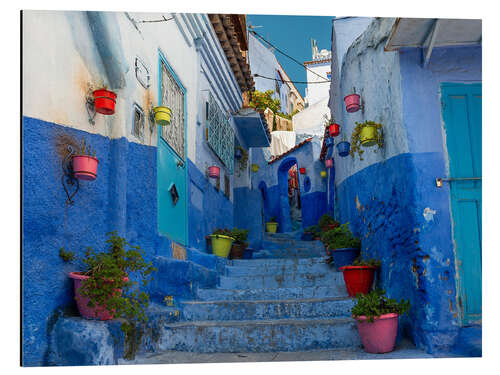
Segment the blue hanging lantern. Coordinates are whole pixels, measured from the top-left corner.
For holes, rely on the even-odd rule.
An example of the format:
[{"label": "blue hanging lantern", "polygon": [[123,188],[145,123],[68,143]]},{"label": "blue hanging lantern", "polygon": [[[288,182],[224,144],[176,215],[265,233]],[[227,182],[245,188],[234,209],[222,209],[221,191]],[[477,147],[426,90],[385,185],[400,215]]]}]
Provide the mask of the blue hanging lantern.
[{"label": "blue hanging lantern", "polygon": [[350,143],[346,141],[342,141],[337,144],[337,147],[339,156],[344,157],[348,156],[350,151]]},{"label": "blue hanging lantern", "polygon": [[332,137],[328,137],[327,139],[326,137],[325,143],[327,147],[332,147],[334,143],[334,141]]}]

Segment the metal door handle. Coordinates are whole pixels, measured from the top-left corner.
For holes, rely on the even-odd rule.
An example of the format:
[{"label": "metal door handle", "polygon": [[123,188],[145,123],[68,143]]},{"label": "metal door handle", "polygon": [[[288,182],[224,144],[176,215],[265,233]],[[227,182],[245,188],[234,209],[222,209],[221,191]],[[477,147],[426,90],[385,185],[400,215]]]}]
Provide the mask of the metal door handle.
[{"label": "metal door handle", "polygon": [[442,187],[443,185],[443,181],[446,182],[463,181],[467,181],[482,180],[482,177],[459,177],[455,178],[436,178],[436,186],[438,187]]}]

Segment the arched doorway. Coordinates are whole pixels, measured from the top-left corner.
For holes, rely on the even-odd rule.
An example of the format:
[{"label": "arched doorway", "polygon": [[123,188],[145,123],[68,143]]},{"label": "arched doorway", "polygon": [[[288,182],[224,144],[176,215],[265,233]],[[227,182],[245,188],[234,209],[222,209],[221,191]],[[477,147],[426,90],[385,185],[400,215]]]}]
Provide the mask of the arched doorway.
[{"label": "arched doorway", "polygon": [[300,199],[299,176],[297,162],[296,158],[290,157],[282,161],[278,169],[279,202],[279,211],[280,215],[279,220],[280,223],[279,228],[279,232],[288,232],[302,228],[301,217],[302,216]]}]

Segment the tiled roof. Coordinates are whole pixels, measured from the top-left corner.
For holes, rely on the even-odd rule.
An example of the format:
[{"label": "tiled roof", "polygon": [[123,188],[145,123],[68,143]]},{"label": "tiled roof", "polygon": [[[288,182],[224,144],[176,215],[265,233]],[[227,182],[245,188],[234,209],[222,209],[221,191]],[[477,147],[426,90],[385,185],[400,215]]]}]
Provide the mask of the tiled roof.
[{"label": "tiled roof", "polygon": [[320,64],[328,62],[332,61],[331,60],[331,58],[327,58],[329,59],[321,59],[309,61],[304,62],[303,64],[306,66],[307,65]]},{"label": "tiled roof", "polygon": [[292,153],[292,152],[308,143],[312,140],[312,137],[310,137],[295,146],[287,151],[279,155],[274,157],[271,161],[268,162],[268,164],[271,164],[278,160],[282,158],[286,155]]}]

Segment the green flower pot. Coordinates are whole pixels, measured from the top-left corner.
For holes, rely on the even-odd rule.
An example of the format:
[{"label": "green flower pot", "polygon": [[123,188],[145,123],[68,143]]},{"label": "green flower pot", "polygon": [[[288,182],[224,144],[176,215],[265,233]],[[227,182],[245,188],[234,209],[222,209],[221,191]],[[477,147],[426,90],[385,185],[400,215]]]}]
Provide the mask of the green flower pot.
[{"label": "green flower pot", "polygon": [[373,146],[377,144],[377,129],[375,126],[371,126],[367,125],[369,126],[365,126],[361,129],[360,136],[361,145],[364,147],[369,147]]},{"label": "green flower pot", "polygon": [[212,251],[215,255],[220,257],[227,258],[230,252],[232,244],[234,240],[234,238],[228,236],[220,235],[210,235],[212,244]]},{"label": "green flower pot", "polygon": [[270,233],[276,233],[278,225],[278,223],[274,222],[267,222],[266,225],[266,231]]}]

